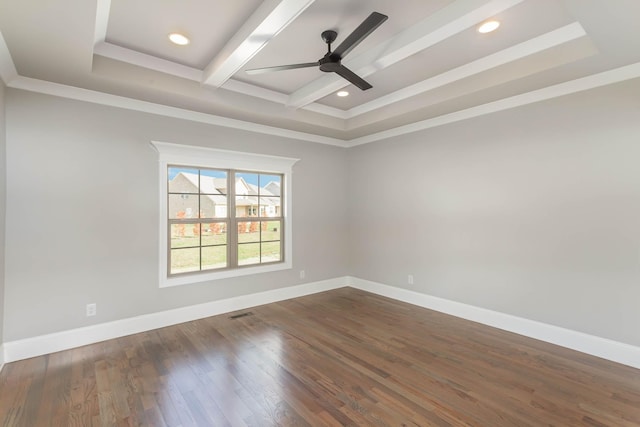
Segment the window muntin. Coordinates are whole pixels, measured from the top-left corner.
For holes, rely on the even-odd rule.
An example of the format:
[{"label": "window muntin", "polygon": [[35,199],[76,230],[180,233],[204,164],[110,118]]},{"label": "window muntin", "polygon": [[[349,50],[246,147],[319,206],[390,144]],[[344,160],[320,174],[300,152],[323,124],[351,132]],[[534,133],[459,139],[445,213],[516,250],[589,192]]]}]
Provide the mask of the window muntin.
[{"label": "window muntin", "polygon": [[[282,186],[285,174],[279,174],[205,168],[194,168],[168,164],[167,175],[167,197],[169,236],[168,264],[168,276],[212,270],[221,270],[283,262],[283,207]],[[236,212],[233,216],[228,212]],[[227,232],[234,229],[234,233]]]}]

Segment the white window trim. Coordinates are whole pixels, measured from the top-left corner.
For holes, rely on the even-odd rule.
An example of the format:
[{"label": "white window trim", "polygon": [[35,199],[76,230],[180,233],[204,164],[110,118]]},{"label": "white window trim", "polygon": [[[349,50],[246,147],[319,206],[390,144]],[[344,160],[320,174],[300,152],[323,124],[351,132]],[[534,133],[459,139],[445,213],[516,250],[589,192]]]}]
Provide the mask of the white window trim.
[{"label": "white window trim", "polygon": [[[291,189],[292,167],[300,159],[225,150],[163,142],[151,141],[152,145],[159,154],[159,198],[160,202],[159,247],[159,284],[161,288],[242,276],[289,269],[293,268],[292,221],[292,193]],[[284,174],[283,200],[284,238],[284,250],[285,258],[284,262],[266,265],[178,276],[168,277],[167,212],[167,175],[168,165],[181,165],[205,168],[230,169],[255,171]]]}]

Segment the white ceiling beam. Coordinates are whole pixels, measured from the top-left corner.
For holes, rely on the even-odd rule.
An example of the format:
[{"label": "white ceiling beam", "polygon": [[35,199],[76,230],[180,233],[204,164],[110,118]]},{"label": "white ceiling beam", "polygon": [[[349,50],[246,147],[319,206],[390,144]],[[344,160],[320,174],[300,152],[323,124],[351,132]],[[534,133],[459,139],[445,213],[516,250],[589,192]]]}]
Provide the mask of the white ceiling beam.
[{"label": "white ceiling beam", "polygon": [[202,83],[217,88],[221,86],[259,52],[265,45],[304,11],[308,7],[316,0],[265,0],[240,29],[213,59],[204,70]]},{"label": "white ceiling beam", "polygon": [[1,32],[0,33],[0,79],[7,85],[18,76],[16,68],[7,45]]},{"label": "white ceiling beam", "polygon": [[111,0],[97,0],[96,7],[96,17],[94,33],[94,45],[98,44],[106,40],[106,36],[110,12]]},{"label": "white ceiling beam", "polygon": [[[390,66],[410,56],[451,37],[524,1],[525,0],[466,0],[455,2],[400,33],[390,40],[379,45],[375,48],[348,61],[344,61],[345,65],[363,78],[377,71]],[[328,73],[296,91],[290,95],[287,105],[294,108],[300,108],[332,93],[348,85],[347,81],[332,73]]]}]

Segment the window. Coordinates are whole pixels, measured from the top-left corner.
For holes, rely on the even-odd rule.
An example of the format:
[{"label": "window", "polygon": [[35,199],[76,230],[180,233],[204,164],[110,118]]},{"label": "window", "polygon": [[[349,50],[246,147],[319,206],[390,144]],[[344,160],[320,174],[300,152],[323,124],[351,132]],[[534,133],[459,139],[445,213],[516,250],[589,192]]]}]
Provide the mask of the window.
[{"label": "window", "polygon": [[163,287],[292,268],[292,233],[290,221],[291,205],[290,197],[291,169],[296,159],[269,156],[156,142],[152,143],[160,154],[160,285]]},{"label": "window", "polygon": [[282,205],[283,174],[203,168],[194,169],[189,167],[168,164],[167,181],[169,242],[168,261],[168,275],[270,263],[283,261],[282,232],[283,228]]}]

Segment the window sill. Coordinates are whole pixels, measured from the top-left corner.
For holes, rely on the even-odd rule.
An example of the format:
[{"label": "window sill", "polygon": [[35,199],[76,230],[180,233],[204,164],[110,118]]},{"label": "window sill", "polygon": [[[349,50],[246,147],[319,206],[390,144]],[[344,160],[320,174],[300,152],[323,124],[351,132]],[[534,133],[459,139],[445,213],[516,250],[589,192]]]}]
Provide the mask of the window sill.
[{"label": "window sill", "polygon": [[292,269],[292,262],[281,263],[242,268],[204,273],[185,274],[180,276],[167,277],[163,274],[160,278],[160,288],[178,286],[218,280],[270,272]]}]

